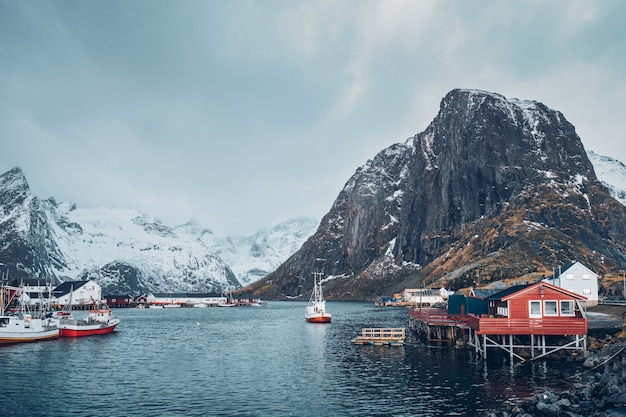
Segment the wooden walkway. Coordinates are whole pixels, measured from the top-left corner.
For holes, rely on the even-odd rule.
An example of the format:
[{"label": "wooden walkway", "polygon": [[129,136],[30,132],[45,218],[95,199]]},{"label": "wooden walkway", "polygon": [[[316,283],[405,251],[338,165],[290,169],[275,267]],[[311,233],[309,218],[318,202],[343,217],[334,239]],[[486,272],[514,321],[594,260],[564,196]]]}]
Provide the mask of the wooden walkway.
[{"label": "wooden walkway", "polygon": [[403,346],[405,339],[405,328],[363,328],[360,335],[351,340],[353,344],[383,345],[398,346]]},{"label": "wooden walkway", "polygon": [[[472,346],[482,357],[486,359],[488,348],[503,350],[509,354],[512,362],[514,357],[522,361],[533,360],[541,358],[561,350],[586,350],[587,320],[553,319],[549,322],[543,322],[539,320],[480,317],[473,315],[466,315],[448,314],[444,309],[428,308],[426,309],[411,309],[410,314],[410,326],[418,335],[423,335],[429,343],[445,343],[449,344],[462,343]],[[524,350],[529,354],[529,358],[525,358],[515,352],[517,350]],[[552,339],[569,339],[556,341]]]}]

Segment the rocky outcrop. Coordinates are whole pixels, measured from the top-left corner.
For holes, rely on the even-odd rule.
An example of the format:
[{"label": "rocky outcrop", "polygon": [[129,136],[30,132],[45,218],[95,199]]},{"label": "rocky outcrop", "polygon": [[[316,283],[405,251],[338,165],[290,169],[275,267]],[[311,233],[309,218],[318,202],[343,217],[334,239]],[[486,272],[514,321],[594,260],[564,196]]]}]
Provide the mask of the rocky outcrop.
[{"label": "rocky outcrop", "polygon": [[573,389],[558,392],[554,391],[548,391],[542,392],[530,398],[519,400],[506,409],[488,411],[484,417],[496,417],[567,416],[571,417],[584,416],[604,417],[613,416],[622,416],[626,414],[626,340],[609,337],[604,341],[591,340],[590,355],[581,365],[584,382],[575,384]]},{"label": "rocky outcrop", "polygon": [[562,114],[538,102],[509,99],[497,94],[473,90],[453,90],[442,100],[439,113],[425,131],[408,140],[385,149],[359,169],[348,181],[314,235],[290,258],[273,273],[248,288],[266,298],[304,297],[312,287],[312,271],[321,270],[330,278],[325,283],[325,293],[329,299],[368,299],[445,278],[445,286],[459,287],[479,281],[517,277],[528,273],[547,274],[558,264],[578,260],[600,273],[626,268],[626,209],[610,196],[605,186],[598,181],[582,144],[573,127]]}]

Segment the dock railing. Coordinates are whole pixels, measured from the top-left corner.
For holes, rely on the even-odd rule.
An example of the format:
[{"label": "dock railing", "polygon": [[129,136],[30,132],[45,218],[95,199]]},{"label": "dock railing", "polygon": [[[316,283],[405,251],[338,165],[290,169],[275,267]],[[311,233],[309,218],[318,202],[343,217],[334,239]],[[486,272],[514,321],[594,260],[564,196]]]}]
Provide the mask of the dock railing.
[{"label": "dock railing", "polygon": [[406,328],[363,328],[360,335],[353,339],[351,343],[358,344],[377,344],[381,345],[383,344],[398,345],[403,344],[406,336]]}]

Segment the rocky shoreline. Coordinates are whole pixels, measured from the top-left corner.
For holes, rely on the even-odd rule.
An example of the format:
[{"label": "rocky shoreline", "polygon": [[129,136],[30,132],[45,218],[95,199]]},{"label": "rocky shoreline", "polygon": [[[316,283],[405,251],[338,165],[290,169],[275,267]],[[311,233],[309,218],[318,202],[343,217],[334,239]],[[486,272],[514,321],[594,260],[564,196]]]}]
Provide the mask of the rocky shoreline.
[{"label": "rocky shoreline", "polygon": [[485,417],[507,417],[560,416],[575,417],[581,416],[608,417],[626,416],[626,326],[621,329],[614,329],[600,338],[597,335],[608,329],[596,329],[592,332],[595,336],[588,336],[588,351],[585,355],[571,356],[561,356],[561,360],[573,361],[581,370],[579,374],[583,382],[575,383],[572,389],[559,392],[553,391],[546,391],[529,398],[517,401],[504,410],[491,410],[486,413]]}]

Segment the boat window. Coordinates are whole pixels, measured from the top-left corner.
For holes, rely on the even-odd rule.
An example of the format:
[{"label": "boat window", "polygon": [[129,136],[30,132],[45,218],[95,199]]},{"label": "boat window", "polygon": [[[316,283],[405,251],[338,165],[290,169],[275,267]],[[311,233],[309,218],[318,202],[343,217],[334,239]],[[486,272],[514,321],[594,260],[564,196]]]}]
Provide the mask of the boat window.
[{"label": "boat window", "polygon": [[558,314],[557,311],[557,301],[545,301],[544,304],[544,315],[549,316],[554,316]]}]

